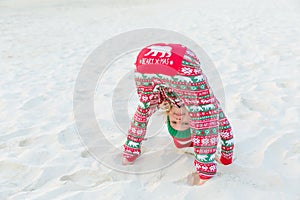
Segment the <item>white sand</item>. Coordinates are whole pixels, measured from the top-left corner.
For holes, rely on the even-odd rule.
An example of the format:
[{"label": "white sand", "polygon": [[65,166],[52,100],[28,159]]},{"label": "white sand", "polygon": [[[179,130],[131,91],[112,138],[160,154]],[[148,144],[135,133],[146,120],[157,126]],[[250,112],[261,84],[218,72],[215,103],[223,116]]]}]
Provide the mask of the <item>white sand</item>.
[{"label": "white sand", "polygon": [[[300,63],[300,3],[296,0],[287,0],[203,1],[141,1],[135,0],[115,1],[38,1],[34,0],[24,1],[0,0],[0,7],[0,88],[0,199],[205,199],[300,199],[300,117],[299,73]],[[225,110],[234,127],[237,159],[230,167],[219,166],[217,175],[203,186],[189,186],[185,178],[194,170],[192,156],[184,153],[177,162],[156,172],[145,174],[129,174],[116,171],[102,165],[90,156],[77,134],[73,117],[73,94],[75,81],[83,62],[92,51],[104,41],[120,33],[139,28],[162,28],[179,32],[199,43],[216,65],[222,79],[226,95],[226,105]],[[108,89],[118,82],[108,83],[113,77],[108,75],[103,80],[102,87],[107,89],[104,94],[98,93],[95,100],[102,100],[103,105],[95,103],[96,114],[105,131],[111,131],[117,136],[111,140],[117,148],[123,143],[125,138],[118,130],[110,116],[112,108],[104,104],[111,100]],[[133,61],[128,57],[120,63],[123,70],[116,71],[115,76],[118,81],[131,69]],[[158,144],[151,144],[151,139],[145,142],[146,152],[151,150],[151,146],[159,148]],[[170,147],[165,154],[181,155],[182,152]],[[146,154],[136,164],[142,167],[147,167]],[[135,103],[128,103],[129,115],[135,108]],[[160,141],[171,142],[166,134]],[[133,102],[135,97],[131,93]]]}]

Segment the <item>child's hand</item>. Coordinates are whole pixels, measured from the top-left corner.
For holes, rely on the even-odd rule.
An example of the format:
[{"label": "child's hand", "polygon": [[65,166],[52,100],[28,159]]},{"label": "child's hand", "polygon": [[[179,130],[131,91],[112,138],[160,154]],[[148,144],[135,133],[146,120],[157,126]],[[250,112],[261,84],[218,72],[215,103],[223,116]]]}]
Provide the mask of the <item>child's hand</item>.
[{"label": "child's hand", "polygon": [[221,162],[219,157],[218,157],[216,154],[215,159],[219,164],[222,164],[222,162]]},{"label": "child's hand", "polygon": [[189,185],[193,186],[196,185],[203,185],[208,179],[207,180],[203,179],[200,179],[198,172],[195,172],[191,174],[187,177],[188,181],[187,179]]}]

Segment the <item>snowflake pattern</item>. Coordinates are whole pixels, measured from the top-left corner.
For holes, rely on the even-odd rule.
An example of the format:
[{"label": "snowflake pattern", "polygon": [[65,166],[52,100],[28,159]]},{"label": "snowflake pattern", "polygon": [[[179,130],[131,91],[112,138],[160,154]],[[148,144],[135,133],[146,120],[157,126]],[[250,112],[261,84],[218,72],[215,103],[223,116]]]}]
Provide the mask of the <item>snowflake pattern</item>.
[{"label": "snowflake pattern", "polygon": [[142,96],[142,100],[144,101],[148,101],[148,97],[146,96]]},{"label": "snowflake pattern", "polygon": [[197,163],[195,165],[196,169],[202,168],[201,167],[201,165]]},{"label": "snowflake pattern", "polygon": [[142,135],[143,131],[142,130],[138,130],[137,133],[138,135]]},{"label": "snowflake pattern", "polygon": [[184,67],[180,70],[185,74],[189,75],[194,71],[192,69],[185,67]]},{"label": "snowflake pattern", "polygon": [[213,165],[209,167],[210,172],[211,171],[215,171],[216,169],[216,167],[217,166]]},{"label": "snowflake pattern", "polygon": [[193,143],[197,145],[201,144],[200,143],[200,139],[198,138],[193,138]]},{"label": "snowflake pattern", "polygon": [[209,143],[209,139],[207,138],[203,139],[202,140],[202,144],[204,145],[208,145]]},{"label": "snowflake pattern", "polygon": [[211,144],[216,144],[218,142],[218,138],[211,138],[210,141]]},{"label": "snowflake pattern", "polygon": [[131,129],[132,133],[136,133],[136,129],[134,127],[132,128]]},{"label": "snowflake pattern", "polygon": [[194,73],[198,74],[202,71],[200,69],[196,68],[195,70],[194,68]]},{"label": "snowflake pattern", "polygon": [[228,138],[230,134],[227,132],[222,132],[221,131],[220,136],[224,138]]}]

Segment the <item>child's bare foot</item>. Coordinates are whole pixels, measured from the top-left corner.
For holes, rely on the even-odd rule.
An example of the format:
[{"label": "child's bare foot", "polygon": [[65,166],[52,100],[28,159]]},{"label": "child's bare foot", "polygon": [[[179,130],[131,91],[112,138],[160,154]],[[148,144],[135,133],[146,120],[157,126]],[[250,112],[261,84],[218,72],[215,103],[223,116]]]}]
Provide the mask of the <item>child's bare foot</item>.
[{"label": "child's bare foot", "polygon": [[122,163],[124,165],[131,165],[135,162],[133,161],[131,162],[129,161],[125,158],[123,158]]},{"label": "child's bare foot", "polygon": [[188,184],[192,186],[197,185],[202,185],[208,180],[200,179],[198,172],[195,172],[191,174],[187,177],[188,179]]},{"label": "child's bare foot", "polygon": [[138,155],[132,155],[128,156],[128,155],[124,153],[123,156],[122,164],[125,165],[130,165],[134,164],[135,160],[140,156]]}]

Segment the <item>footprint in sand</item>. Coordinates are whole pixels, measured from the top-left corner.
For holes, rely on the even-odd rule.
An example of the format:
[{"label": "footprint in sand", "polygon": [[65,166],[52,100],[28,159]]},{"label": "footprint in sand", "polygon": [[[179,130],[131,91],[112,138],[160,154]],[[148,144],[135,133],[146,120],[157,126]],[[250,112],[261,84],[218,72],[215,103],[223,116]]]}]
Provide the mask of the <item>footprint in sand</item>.
[{"label": "footprint in sand", "polygon": [[298,134],[295,132],[293,133],[286,133],[274,138],[266,145],[266,148],[264,154],[264,166],[268,166],[271,170],[280,173],[283,171],[287,177],[296,177],[300,175],[299,169],[300,165],[299,161],[298,163],[300,148],[300,143]]},{"label": "footprint in sand", "polygon": [[1,189],[6,189],[13,192],[19,191],[28,187],[34,182],[36,177],[38,177],[41,171],[40,169],[36,167],[28,166],[15,162],[11,161],[0,161],[0,170],[1,184]]},{"label": "footprint in sand", "polygon": [[269,113],[276,114],[277,112],[276,108],[267,101],[265,101],[261,99],[251,99],[241,97],[241,103],[247,108],[251,111],[258,112]]},{"label": "footprint in sand", "polygon": [[81,157],[83,158],[87,158],[91,156],[89,152],[86,150],[85,150],[81,152]]},{"label": "footprint in sand", "polygon": [[32,140],[28,139],[24,139],[19,142],[19,147],[24,147],[29,145],[32,144]]},{"label": "footprint in sand", "polygon": [[80,170],[70,175],[61,176],[60,181],[70,182],[80,186],[87,187],[95,187],[106,182],[110,182],[112,181],[112,177],[106,174],[102,174],[96,171],[89,170],[86,169]]},{"label": "footprint in sand", "polygon": [[4,143],[3,143],[1,144],[0,145],[0,149],[3,149],[7,147],[8,146]]},{"label": "footprint in sand", "polygon": [[77,134],[76,133],[75,129],[74,129],[73,125],[71,125],[66,127],[57,134],[57,141],[66,148],[71,149],[78,147],[81,147],[81,144]]},{"label": "footprint in sand", "polygon": [[46,99],[44,96],[37,96],[39,97],[35,97],[30,99],[23,104],[21,108],[23,110],[28,110],[33,108],[43,103]]},{"label": "footprint in sand", "polygon": [[276,82],[276,85],[280,88],[286,89],[287,88],[294,89],[292,88],[296,89],[297,87],[297,82],[296,82],[292,80],[288,80],[284,81],[280,81]]}]

